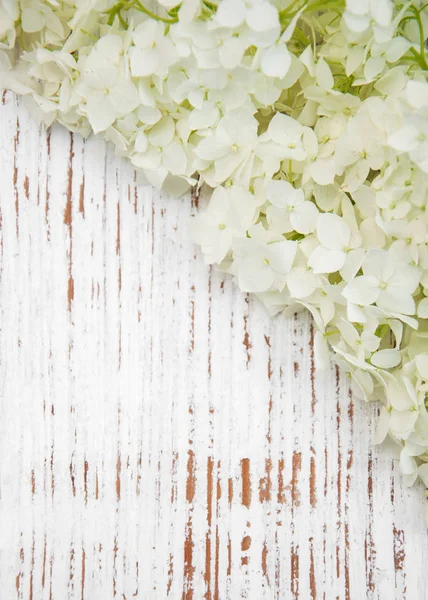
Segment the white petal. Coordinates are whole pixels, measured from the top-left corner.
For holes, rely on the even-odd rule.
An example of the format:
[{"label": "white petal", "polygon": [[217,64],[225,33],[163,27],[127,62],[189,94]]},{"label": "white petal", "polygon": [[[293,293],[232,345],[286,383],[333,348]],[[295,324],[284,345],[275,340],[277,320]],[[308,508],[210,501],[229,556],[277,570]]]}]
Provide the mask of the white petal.
[{"label": "white petal", "polygon": [[225,156],[220,158],[215,161],[215,175],[217,183],[222,183],[231,176],[233,172],[237,169],[244,159],[245,157],[242,151],[240,151]]},{"label": "white petal", "polygon": [[376,425],[376,429],[373,441],[374,444],[381,444],[385,439],[388,434],[389,430],[390,420],[390,414],[388,410],[383,406],[382,406],[380,410],[380,415]]},{"label": "white petal", "polygon": [[321,332],[317,331],[314,337],[314,353],[315,365],[317,369],[324,370],[330,367],[330,359],[328,345],[326,340],[324,336]]},{"label": "white petal", "polygon": [[286,144],[300,140],[303,133],[303,127],[296,119],[277,112],[270,122],[268,128],[268,134],[272,140],[279,144]]},{"label": "white petal", "polygon": [[332,73],[330,68],[326,61],[321,57],[316,65],[315,73],[316,71],[316,79],[319,86],[323,89],[331,89],[334,85],[334,81]]},{"label": "white petal", "polygon": [[390,0],[371,0],[370,5],[372,16],[381,27],[387,27],[390,23],[392,18],[393,4]]},{"label": "white petal", "polygon": [[[386,58],[388,62],[392,63],[397,61],[408,51],[412,44],[408,40],[401,36],[397,36],[389,42],[388,47],[386,51]],[[426,98],[424,102],[427,102]]]},{"label": "white petal", "polygon": [[341,275],[345,282],[349,282],[354,278],[361,267],[365,254],[365,250],[361,248],[357,248],[347,253],[346,261],[340,272]]},{"label": "white petal", "polygon": [[399,461],[400,472],[404,475],[410,475],[417,471],[417,466],[416,462],[414,458],[410,456],[406,448],[403,448],[400,454],[400,463]]},{"label": "white petal", "polygon": [[316,276],[309,270],[303,267],[296,267],[291,270],[287,277],[287,285],[292,297],[300,299],[308,297],[315,291],[318,285],[319,278]]},{"label": "white petal", "polygon": [[148,146],[148,141],[147,136],[143,130],[139,130],[136,137],[134,143],[134,147],[137,153],[143,153],[147,150]]},{"label": "white petal", "polygon": [[377,76],[381,73],[385,66],[385,59],[381,57],[377,58],[370,57],[367,61],[364,68],[364,75],[365,79],[369,82],[373,80]]},{"label": "white petal", "polygon": [[[287,206],[287,198],[294,194],[296,190],[289,182],[282,180],[273,180],[269,182],[266,193],[267,198],[271,204],[280,208],[283,208]],[[299,191],[304,195],[303,194],[302,190]]]},{"label": "white petal", "polygon": [[384,74],[381,78],[376,81],[374,88],[384,95],[389,95],[396,94],[402,91],[406,85],[407,77],[400,66],[391,69]]},{"label": "white petal", "polygon": [[326,325],[332,320],[334,316],[336,311],[335,304],[328,296],[324,296],[320,298],[319,304],[321,316],[325,325]]},{"label": "white petal", "polygon": [[393,368],[400,364],[401,360],[401,356],[399,351],[395,349],[384,349],[378,351],[372,355],[371,359],[371,363],[378,368],[387,369]]},{"label": "white petal", "polygon": [[366,218],[360,225],[360,232],[363,238],[362,243],[365,248],[379,249],[383,248],[386,242],[386,237],[384,232],[380,228],[377,224],[374,218]]},{"label": "white petal", "polygon": [[46,24],[46,19],[44,14],[40,11],[34,8],[23,8],[21,15],[21,22],[23,31],[27,33],[31,33],[40,31]]},{"label": "white petal", "polygon": [[425,298],[419,303],[418,308],[418,317],[422,318],[423,319],[428,319],[428,298]]},{"label": "white petal", "polygon": [[428,83],[419,81],[408,81],[406,88],[406,97],[409,104],[414,108],[419,109],[425,106],[428,106]]},{"label": "white petal", "polygon": [[352,303],[363,306],[367,306],[373,303],[378,299],[380,291],[379,291],[377,279],[370,276],[359,276],[353,280],[344,288],[342,293],[344,297]]},{"label": "white petal", "polygon": [[269,290],[272,286],[274,281],[274,275],[272,269],[257,258],[249,257],[243,261],[239,269],[238,276],[238,280],[240,289],[245,292],[261,292]]},{"label": "white petal", "polygon": [[344,21],[349,29],[353,32],[357,33],[361,33],[367,29],[370,24],[370,20],[367,15],[359,16],[346,11],[343,15]]},{"label": "white petal", "polygon": [[249,28],[256,32],[262,32],[279,28],[279,20],[277,8],[267,1],[263,1],[251,7],[247,11],[246,20]]},{"label": "white petal", "polygon": [[248,39],[249,45],[254,45],[257,49],[266,48],[271,46],[278,41],[278,38],[280,34],[280,29],[279,24],[277,27],[263,31],[259,32],[252,30],[248,30]]},{"label": "white petal", "polygon": [[415,302],[410,293],[409,293],[404,289],[399,291],[395,290],[392,293],[387,291],[381,291],[380,295],[377,301],[378,306],[386,311],[393,313],[400,313],[406,315],[413,315],[415,312]]},{"label": "white petal", "polygon": [[336,172],[334,156],[327,158],[319,158],[309,167],[308,171],[313,180],[319,185],[326,186],[334,183]]},{"label": "white petal", "polygon": [[390,136],[388,140],[388,144],[393,148],[401,152],[408,152],[413,150],[417,147],[418,143],[418,139],[419,133],[417,129],[411,125],[407,125],[402,128]]},{"label": "white petal", "polygon": [[132,39],[137,47],[143,47],[141,48],[151,47],[152,45],[162,33],[163,26],[160,23],[153,19],[148,19],[136,27],[132,35]]},{"label": "white petal", "polygon": [[133,111],[140,103],[140,98],[137,90],[133,83],[122,78],[110,92],[110,99],[114,107],[117,111],[118,115],[122,115],[125,116]]},{"label": "white petal", "polygon": [[[399,348],[401,344],[402,340],[404,327],[402,321],[398,320],[391,319],[389,322],[392,333],[393,332],[395,340],[395,344],[397,348]],[[366,343],[366,347],[370,350],[369,346]],[[373,348],[372,351],[376,350],[378,348]],[[375,338],[378,336],[374,336]]]},{"label": "white petal", "polygon": [[367,253],[363,265],[363,271],[365,275],[370,275],[376,278],[379,282],[388,280],[395,274],[395,262],[386,250],[370,249]]},{"label": "white petal", "polygon": [[158,123],[153,126],[148,135],[149,140],[152,145],[156,147],[164,147],[168,145],[172,140],[174,136],[175,128],[174,121],[171,117],[165,116]]},{"label": "white petal", "polygon": [[153,125],[157,123],[160,119],[162,115],[159,109],[150,106],[146,106],[140,105],[137,111],[137,115],[139,119],[143,124],[148,125]]},{"label": "white petal", "polygon": [[283,241],[269,244],[268,249],[268,257],[269,264],[277,273],[286,274],[291,270],[297,250],[297,243],[294,241],[285,240]]},{"label": "white petal", "polygon": [[219,50],[219,59],[222,66],[227,69],[233,69],[239,66],[247,46],[247,43],[245,39],[238,37],[233,37],[224,42],[221,46]]},{"label": "white petal", "polygon": [[187,164],[187,158],[182,145],[175,141],[166,146],[163,150],[162,156],[163,164],[170,173],[174,175],[180,175],[185,173]]},{"label": "white petal", "polygon": [[[428,488],[428,464],[424,463],[418,467],[418,474],[421,479],[423,482],[426,488]],[[428,528],[428,523],[427,526]]]},{"label": "white petal", "polygon": [[254,92],[254,96],[259,103],[264,105],[269,106],[275,103],[278,99],[281,93],[281,91],[278,86],[275,85],[275,80],[267,77],[262,73],[258,73],[256,88]]},{"label": "white petal", "polygon": [[358,69],[362,63],[364,59],[364,48],[359,46],[349,47],[346,65],[346,74],[348,77],[354,73]]},{"label": "white petal", "polygon": [[219,4],[215,16],[215,21],[224,27],[237,28],[244,22],[246,11],[245,3],[241,0],[223,0]]},{"label": "white petal", "polygon": [[317,156],[319,147],[317,138],[316,134],[312,128],[305,126],[303,132],[303,139],[302,139],[305,150],[309,159],[313,159]]},{"label": "white petal", "polygon": [[341,269],[346,259],[346,255],[343,251],[337,250],[331,250],[318,246],[312,253],[309,259],[308,264],[316,274],[326,273],[333,273]]},{"label": "white petal", "polygon": [[369,173],[370,169],[370,165],[368,160],[358,160],[355,164],[351,165],[346,171],[345,179],[341,187],[342,190],[351,194],[360,189],[362,185],[365,181]]},{"label": "white petal", "polygon": [[348,0],[346,4],[346,9],[354,15],[365,16],[370,10],[369,6],[370,0]]},{"label": "white petal", "polygon": [[256,142],[257,138],[258,123],[253,114],[246,110],[235,110],[222,119],[219,124],[217,130],[217,135],[222,137],[224,139],[230,141],[230,146],[234,143],[240,147],[243,146],[250,145]]},{"label": "white petal", "polygon": [[156,73],[159,63],[158,53],[151,49],[143,49],[135,47],[131,47],[129,51],[131,73],[135,77],[144,77]]},{"label": "white petal", "polygon": [[421,354],[416,357],[416,364],[420,377],[426,381],[428,381],[428,354]]},{"label": "white petal", "polygon": [[[405,422],[410,410],[415,407],[414,401],[405,388],[393,375],[393,379],[388,382],[387,393],[387,397],[390,403],[394,408],[391,414],[391,428],[398,430],[403,429],[403,425],[407,427],[407,424],[403,424],[403,420]],[[417,417],[417,413],[415,410],[410,413]]]},{"label": "white petal", "polygon": [[316,228],[318,217],[318,210],[314,203],[306,201],[295,207],[295,210],[290,215],[290,222],[296,232],[306,235],[313,232]]},{"label": "white petal", "polygon": [[262,57],[261,63],[261,67],[264,74],[270,77],[275,77],[282,78],[287,74],[292,62],[291,56],[285,44],[276,44],[273,46],[265,50]]},{"label": "white petal", "polygon": [[317,235],[320,242],[325,248],[332,250],[340,250],[347,247],[350,241],[351,235],[350,229],[345,220],[337,215],[330,213],[324,213],[319,215],[317,225]]},{"label": "white petal", "polygon": [[354,349],[360,337],[357,331],[354,326],[350,323],[343,319],[338,323],[338,328],[345,342]]},{"label": "white petal", "polygon": [[228,147],[224,142],[220,140],[214,135],[205,138],[201,140],[201,141],[195,149],[195,152],[198,157],[204,160],[215,160],[230,154],[230,146]]},{"label": "white petal", "polygon": [[350,322],[355,323],[365,323],[367,320],[364,311],[356,304],[351,303],[353,302],[348,301],[347,310],[347,317]]},{"label": "white petal", "polygon": [[200,109],[195,109],[190,113],[189,117],[188,122],[190,129],[195,130],[208,128],[212,126],[217,120],[219,116],[219,111],[217,107],[211,102],[205,101]]},{"label": "white petal", "polygon": [[107,96],[102,96],[98,95],[91,95],[88,99],[86,105],[86,115],[95,134],[105,130],[115,121],[118,116]]},{"label": "white petal", "polygon": [[[373,393],[374,387],[373,379],[371,374],[366,371],[360,370],[356,370],[352,375],[352,390],[356,397],[362,399],[366,401],[371,399]],[[383,440],[373,443],[381,443]]]},{"label": "white petal", "polygon": [[301,62],[307,69],[309,73],[312,77],[315,77],[315,65],[314,56],[311,45],[308,45],[304,51],[302,53],[299,58]]}]

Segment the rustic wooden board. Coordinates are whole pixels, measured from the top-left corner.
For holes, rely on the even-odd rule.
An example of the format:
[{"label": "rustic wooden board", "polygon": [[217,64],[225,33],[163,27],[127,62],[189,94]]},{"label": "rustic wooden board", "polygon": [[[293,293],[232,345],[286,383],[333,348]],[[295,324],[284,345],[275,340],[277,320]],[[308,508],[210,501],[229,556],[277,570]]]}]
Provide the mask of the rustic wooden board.
[{"label": "rustic wooden board", "polygon": [[231,281],[208,269],[189,239],[189,223],[197,208],[190,197],[174,201],[136,183],[134,170],[97,139],[85,141],[55,126],[50,134],[38,128],[11,94],[4,94],[0,111],[0,186],[1,232],[0,279],[1,336],[0,475],[0,595],[2,600],[193,599],[264,599],[423,600],[426,596],[427,535],[423,523],[423,489],[404,489],[390,458],[370,445],[376,407],[352,402],[346,377],[335,370],[316,372],[313,362],[311,322],[307,315],[270,319],[261,305],[235,291]]}]

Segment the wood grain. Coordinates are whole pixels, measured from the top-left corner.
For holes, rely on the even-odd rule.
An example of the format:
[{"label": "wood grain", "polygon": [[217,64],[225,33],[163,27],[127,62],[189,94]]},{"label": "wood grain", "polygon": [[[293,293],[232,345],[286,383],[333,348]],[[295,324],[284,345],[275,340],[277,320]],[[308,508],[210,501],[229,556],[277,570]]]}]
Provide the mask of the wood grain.
[{"label": "wood grain", "polygon": [[376,407],[353,402],[345,375],[334,369],[317,373],[313,361],[311,321],[306,314],[270,319],[260,304],[238,293],[229,280],[206,268],[189,238],[189,224],[197,209],[195,197],[172,200],[138,184],[134,170],[97,139],[83,140],[55,126],[50,133],[38,128],[11,94],[4,94],[0,112],[0,204],[1,216],[0,293],[1,326],[0,483],[0,596],[6,600],[182,599],[186,600],[289,599],[311,600],[426,599],[427,534],[423,524],[423,489],[405,489],[391,460],[370,445]]}]

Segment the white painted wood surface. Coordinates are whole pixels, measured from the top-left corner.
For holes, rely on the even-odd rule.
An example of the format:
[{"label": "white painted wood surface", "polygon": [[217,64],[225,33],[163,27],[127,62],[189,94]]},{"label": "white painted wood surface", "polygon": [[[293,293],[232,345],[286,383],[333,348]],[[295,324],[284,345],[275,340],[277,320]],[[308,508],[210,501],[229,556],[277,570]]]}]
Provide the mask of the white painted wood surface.
[{"label": "white painted wood surface", "polygon": [[230,281],[207,269],[189,237],[189,224],[196,208],[190,197],[172,201],[148,188],[136,186],[134,170],[96,139],[85,141],[57,127],[50,134],[38,128],[12,95],[4,93],[0,110],[0,188],[1,232],[0,281],[1,336],[0,481],[0,600],[182,599],[187,600],[340,599],[425,600],[428,538],[423,523],[423,489],[404,489],[390,459],[369,445],[376,407],[352,402],[345,377],[335,371],[316,373],[313,364],[309,316],[270,319],[260,304],[238,293]]}]

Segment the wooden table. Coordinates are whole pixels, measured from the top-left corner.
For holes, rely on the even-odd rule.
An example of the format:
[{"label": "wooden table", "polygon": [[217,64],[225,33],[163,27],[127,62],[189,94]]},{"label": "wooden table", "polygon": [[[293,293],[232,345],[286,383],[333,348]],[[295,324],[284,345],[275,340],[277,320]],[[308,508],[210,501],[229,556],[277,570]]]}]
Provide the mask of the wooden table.
[{"label": "wooden table", "polygon": [[346,376],[335,369],[318,373],[314,367],[311,320],[306,314],[270,319],[261,304],[238,293],[230,280],[207,268],[190,240],[189,226],[198,206],[189,196],[175,201],[139,184],[132,168],[97,139],[83,140],[56,126],[48,133],[38,128],[12,94],[5,93],[0,108],[1,253],[0,266],[1,345],[0,484],[0,600],[221,599],[426,600],[428,545],[423,520],[423,488],[405,489],[389,456],[370,445],[377,408],[352,400]]}]

